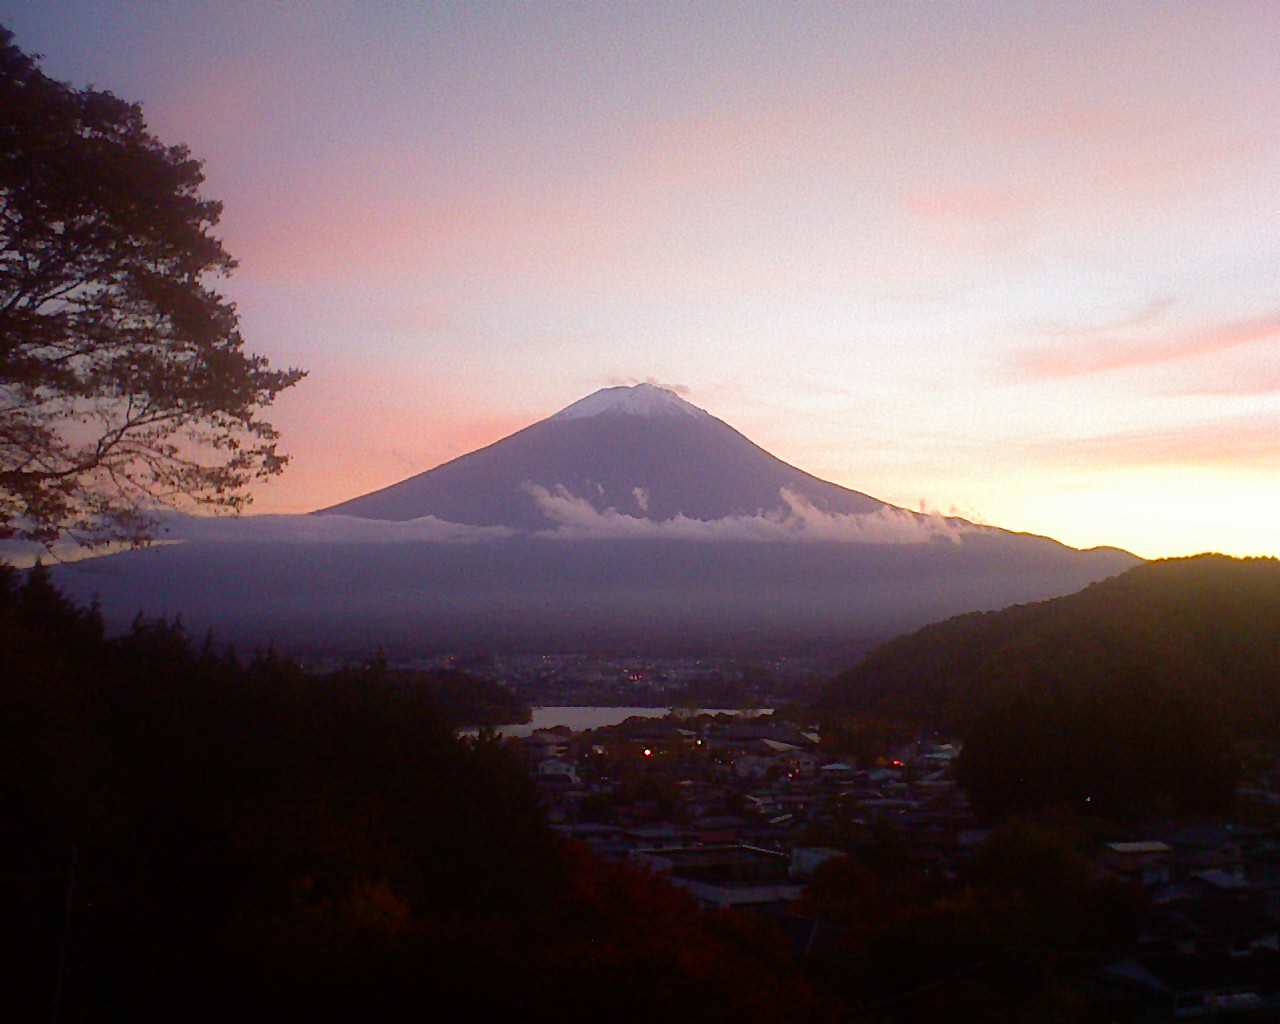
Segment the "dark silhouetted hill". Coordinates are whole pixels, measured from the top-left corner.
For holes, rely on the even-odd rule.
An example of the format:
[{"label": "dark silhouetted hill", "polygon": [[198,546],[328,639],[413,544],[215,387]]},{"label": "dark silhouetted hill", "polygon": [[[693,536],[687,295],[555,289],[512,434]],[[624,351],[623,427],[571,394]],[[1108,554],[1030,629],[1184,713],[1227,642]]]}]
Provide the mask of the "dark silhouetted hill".
[{"label": "dark silhouetted hill", "polygon": [[1224,808],[1230,798],[1232,742],[1245,737],[1280,740],[1280,561],[1206,555],[1145,564],[1066,597],[949,619],[883,645],[831,684],[819,703],[825,711],[870,713],[960,730],[967,740],[962,768],[977,804],[990,815],[1076,800],[1111,814],[1138,815],[1169,811],[1204,813]]},{"label": "dark silhouetted hill", "polygon": [[428,650],[641,650],[652,653],[753,652],[878,640],[960,612],[1053,596],[1131,567],[1134,556],[1108,549],[1078,551],[1049,540],[999,532],[969,536],[961,543],[889,544],[706,542],[655,539],[569,541],[521,537],[482,543],[296,543],[191,541],[72,563],[53,570],[58,585],[81,602],[100,598],[109,632],[124,629],[139,610],[151,615],[180,615],[196,631],[209,627],[244,648],[268,644],[289,652],[371,652],[379,646],[400,657]]},{"label": "dark silhouetted hill", "polygon": [[1239,560],[1216,554],[1147,563],[1064,597],[947,619],[886,643],[832,683],[818,704],[829,710],[873,710],[950,725],[962,725],[990,693],[1024,686],[1048,689],[1086,686],[1113,689],[1122,683],[1161,682],[1190,691],[1212,694],[1239,728],[1280,736],[1280,561],[1269,558]]}]

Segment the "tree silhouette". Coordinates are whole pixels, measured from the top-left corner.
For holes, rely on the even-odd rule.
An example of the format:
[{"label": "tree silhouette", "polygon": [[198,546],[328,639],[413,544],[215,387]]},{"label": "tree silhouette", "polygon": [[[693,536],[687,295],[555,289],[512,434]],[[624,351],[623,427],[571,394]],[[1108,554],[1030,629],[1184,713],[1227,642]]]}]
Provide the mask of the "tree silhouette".
[{"label": "tree silhouette", "polygon": [[[682,1019],[820,1020],[821,1005],[801,976],[784,938],[763,919],[698,911],[693,898],[645,871],[601,862],[548,829],[523,760],[492,734],[461,740],[437,705],[431,681],[363,665],[316,677],[277,653],[241,665],[193,643],[179,623],[141,619],[124,637],[103,638],[95,615],[62,598],[40,569],[24,579],[0,565],[0,939],[7,956],[6,1020],[48,1020],[55,976],[63,976],[62,1021],[126,1015],[133,1021],[260,1019],[355,1020],[421,1016],[461,1004],[481,1018],[570,1021]],[[76,863],[73,895],[65,895],[72,855]]]},{"label": "tree silhouette", "polygon": [[48,78],[0,26],[0,534],[48,541],[69,530],[87,542],[144,538],[154,524],[148,509],[185,500],[234,511],[246,504],[248,483],[281,472],[287,459],[276,451],[277,432],[259,413],[304,374],[296,369],[272,371],[265,358],[245,352],[234,305],[203,282],[208,275],[229,275],[236,263],[209,231],[219,222],[221,204],[200,197],[201,165],[184,146],[167,146],[148,133],[140,107],[102,91],[75,88]]}]

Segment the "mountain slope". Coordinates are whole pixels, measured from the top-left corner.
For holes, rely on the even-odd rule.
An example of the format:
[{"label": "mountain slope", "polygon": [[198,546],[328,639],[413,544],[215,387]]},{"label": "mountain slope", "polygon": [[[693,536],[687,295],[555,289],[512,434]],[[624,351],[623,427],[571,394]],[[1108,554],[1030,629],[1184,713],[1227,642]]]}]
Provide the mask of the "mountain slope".
[{"label": "mountain slope", "polygon": [[965,615],[935,624],[881,646],[831,684],[820,703],[825,709],[873,711],[962,726],[989,703],[1027,693],[1102,701],[1118,698],[1122,690],[1138,695],[1176,691],[1207,698],[1237,731],[1280,737],[1280,561],[1268,558],[1236,560],[1216,554],[1144,564],[1067,596],[995,612]]},{"label": "mountain slope", "polygon": [[521,537],[475,543],[385,542],[288,542],[221,539],[197,540],[68,564],[53,570],[59,586],[82,601],[99,596],[110,627],[125,628],[139,608],[151,614],[180,614],[193,632],[213,626],[221,636],[252,646],[274,641],[283,650],[361,652],[383,645],[391,655],[434,649],[647,651],[656,653],[749,652],[860,647],[952,614],[1052,596],[1132,566],[1133,557],[1110,551],[1079,552],[1049,541],[996,534],[970,537],[963,543],[881,544],[647,540],[574,541]]},{"label": "mountain slope", "polygon": [[602,513],[609,508],[631,517],[659,521],[681,516],[702,521],[785,510],[782,491],[798,495],[820,511],[845,515],[875,512],[885,503],[810,475],[769,454],[727,424],[665,390],[644,383],[633,388],[610,388],[594,393],[554,415],[493,444],[388,487],[321,510],[318,514],[341,514],[375,519],[408,520],[430,515],[453,522],[529,530],[548,529],[556,524],[529,484],[554,492],[558,488]]},{"label": "mountain slope", "polygon": [[958,612],[1058,595],[1133,566],[1136,557],[1110,548],[1079,552],[1052,540],[900,509],[812,476],[777,459],[713,416],[661,388],[645,385],[602,390],[501,441],[390,487],[308,516],[270,516],[215,520],[177,517],[166,522],[164,539],[178,543],[76,563],[57,570],[58,584],[79,598],[99,597],[110,623],[125,626],[135,613],[181,615],[190,629],[211,627],[239,644],[277,643],[282,649],[360,653],[380,644],[404,655],[427,649],[726,651],[800,649],[816,643],[847,650]]}]

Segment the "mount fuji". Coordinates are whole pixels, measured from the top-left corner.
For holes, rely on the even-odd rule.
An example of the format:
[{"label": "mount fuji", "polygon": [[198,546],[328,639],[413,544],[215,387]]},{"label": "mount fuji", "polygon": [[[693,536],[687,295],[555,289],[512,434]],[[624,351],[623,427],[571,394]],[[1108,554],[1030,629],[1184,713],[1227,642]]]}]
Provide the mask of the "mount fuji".
[{"label": "mount fuji", "polygon": [[391,486],[320,511],[374,519],[403,521],[430,515],[453,522],[539,531],[563,525],[559,516],[566,499],[584,502],[597,512],[661,522],[682,518],[705,522],[736,516],[786,512],[785,493],[797,497],[823,512],[852,515],[875,512],[886,506],[872,497],[818,479],[770,455],[727,424],[670,391],[650,384],[603,389],[496,443]]},{"label": "mount fuji", "polygon": [[1053,540],[906,510],[813,476],[778,459],[709,413],[660,387],[643,385],[602,389],[505,439],[380,490],[302,516],[167,517],[160,537],[174,543],[63,565],[54,576],[73,597],[99,597],[110,626],[121,626],[136,613],[182,615],[186,624],[243,644],[274,642],[282,649],[350,654],[379,645],[397,653],[439,649],[714,651],[798,649],[817,644],[856,645],[951,615],[1065,594],[1131,567],[1139,559],[1115,549],[1074,550]]}]

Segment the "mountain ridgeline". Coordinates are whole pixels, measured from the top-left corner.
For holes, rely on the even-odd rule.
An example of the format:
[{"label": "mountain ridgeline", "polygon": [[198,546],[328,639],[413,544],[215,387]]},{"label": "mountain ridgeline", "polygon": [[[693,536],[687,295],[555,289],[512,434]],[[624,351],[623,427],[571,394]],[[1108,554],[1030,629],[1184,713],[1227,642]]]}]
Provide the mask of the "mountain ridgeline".
[{"label": "mountain ridgeline", "polygon": [[1062,598],[952,618],[884,644],[831,684],[819,703],[826,712],[868,713],[960,730],[966,740],[962,770],[977,805],[993,816],[1055,803],[1081,803],[1091,810],[1124,816],[1170,811],[1200,814],[1222,808],[1230,800],[1234,748],[1241,740],[1280,741],[1280,561],[1203,555],[1146,564]]},{"label": "mountain ridgeline", "polygon": [[1029,688],[1049,690],[1088,688],[1103,696],[1124,687],[1161,686],[1212,696],[1235,729],[1280,738],[1280,561],[1270,558],[1237,560],[1216,554],[1147,563],[1070,595],[998,611],[957,616],[886,643],[832,683],[820,702],[823,708],[880,712],[962,728],[990,697]]},{"label": "mountain ridgeline", "polygon": [[870,496],[821,480],[774,457],[727,424],[665,389],[646,384],[604,389],[496,443],[377,491],[317,512],[400,522],[430,515],[452,522],[527,530],[551,530],[559,524],[554,507],[534,487],[569,495],[598,513],[615,512],[633,519],[665,521],[678,516],[700,521],[787,511],[781,493],[795,494],[824,512],[849,515],[876,512],[886,505]]},{"label": "mountain ridgeline", "polygon": [[1063,594],[1131,567],[1138,559],[1116,549],[1075,550],[1050,539],[903,509],[811,475],[774,457],[718,418],[660,387],[606,388],[503,440],[391,486],[309,515],[165,520],[162,539],[180,542],[77,563],[54,571],[59,586],[81,601],[99,596],[109,628],[124,628],[139,608],[149,615],[180,615],[192,629],[209,628],[245,647],[274,642],[281,650],[358,655],[382,646],[392,655],[429,650],[641,650],[652,653],[757,652],[805,649],[817,643],[851,650],[949,615]]}]

